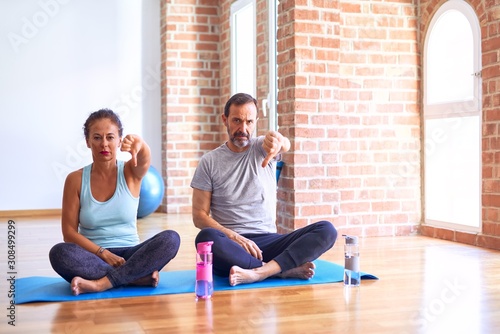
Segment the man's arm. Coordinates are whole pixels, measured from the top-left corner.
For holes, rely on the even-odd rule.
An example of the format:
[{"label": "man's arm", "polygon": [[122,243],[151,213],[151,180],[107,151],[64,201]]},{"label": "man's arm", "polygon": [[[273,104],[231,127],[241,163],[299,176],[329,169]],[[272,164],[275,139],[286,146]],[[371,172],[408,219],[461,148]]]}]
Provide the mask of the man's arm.
[{"label": "man's arm", "polygon": [[193,188],[192,205],[192,216],[194,225],[199,229],[211,227],[218,230],[225,234],[230,239],[241,245],[246,251],[257,259],[262,260],[262,253],[258,246],[254,242],[223,226],[210,216],[211,192]]}]

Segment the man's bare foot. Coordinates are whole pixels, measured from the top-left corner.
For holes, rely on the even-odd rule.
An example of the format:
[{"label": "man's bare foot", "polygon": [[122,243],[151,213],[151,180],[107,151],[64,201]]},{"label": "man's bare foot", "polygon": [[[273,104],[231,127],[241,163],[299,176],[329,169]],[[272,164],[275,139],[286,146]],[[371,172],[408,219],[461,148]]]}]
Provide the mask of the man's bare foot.
[{"label": "man's bare foot", "polygon": [[87,280],[77,276],[72,279],[71,285],[71,289],[72,293],[76,296],[83,293],[94,292],[101,292],[112,288],[112,285],[107,276],[97,280]]},{"label": "man's bare foot", "polygon": [[280,273],[280,266],[274,261],[268,262],[261,267],[250,269],[244,269],[235,265],[230,269],[229,280],[230,285],[233,286],[261,281],[269,277],[289,278],[310,279],[314,276],[315,263],[307,262],[297,267],[284,272]]},{"label": "man's bare foot", "polygon": [[315,268],[315,264],[311,262],[307,262],[297,267],[278,274],[277,277],[286,278],[310,279],[314,276],[315,272],[314,270]]},{"label": "man's bare foot", "polygon": [[253,269],[244,269],[240,267],[236,266],[232,266],[230,270],[229,278],[229,282],[231,286],[235,286],[239,284],[243,284],[256,282],[261,280],[265,278],[266,277],[261,277],[258,272]]},{"label": "man's bare foot", "polygon": [[157,287],[159,283],[160,276],[158,271],[154,271],[152,274],[141,278],[131,283],[130,284],[130,285],[139,286],[148,286]]}]

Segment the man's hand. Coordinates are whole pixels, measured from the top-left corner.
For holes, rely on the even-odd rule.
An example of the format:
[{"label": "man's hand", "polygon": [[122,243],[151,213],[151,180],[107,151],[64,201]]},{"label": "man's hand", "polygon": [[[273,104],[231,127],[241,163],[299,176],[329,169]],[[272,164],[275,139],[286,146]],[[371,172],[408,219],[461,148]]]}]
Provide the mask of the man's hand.
[{"label": "man's hand", "polygon": [[246,238],[242,236],[237,233],[233,232],[229,237],[229,238],[237,243],[241,246],[250,254],[259,260],[263,260],[262,252],[258,246],[253,241]]},{"label": "man's hand", "polygon": [[[269,131],[265,137],[262,145],[264,149],[267,153],[267,155],[262,164],[262,167],[266,167],[270,161],[272,159],[281,152],[284,147],[285,142],[289,142],[286,138],[277,131]],[[287,148],[285,151],[289,150]]]}]

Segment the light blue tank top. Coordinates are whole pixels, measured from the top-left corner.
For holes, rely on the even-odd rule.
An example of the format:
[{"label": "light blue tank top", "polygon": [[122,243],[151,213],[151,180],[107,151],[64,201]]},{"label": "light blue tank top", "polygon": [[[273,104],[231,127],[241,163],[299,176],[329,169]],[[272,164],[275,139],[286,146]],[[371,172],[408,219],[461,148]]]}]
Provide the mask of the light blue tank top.
[{"label": "light blue tank top", "polygon": [[136,246],[139,242],[139,237],[137,231],[137,213],[139,202],[139,198],[132,195],[126,183],[123,171],[124,167],[124,161],[117,161],[117,185],[113,196],[108,200],[104,202],[97,201],[92,195],[90,187],[90,177],[92,164],[88,165],[83,168],[82,181],[80,199],[79,228],[79,232],[84,236],[98,245],[105,248],[124,247]]}]

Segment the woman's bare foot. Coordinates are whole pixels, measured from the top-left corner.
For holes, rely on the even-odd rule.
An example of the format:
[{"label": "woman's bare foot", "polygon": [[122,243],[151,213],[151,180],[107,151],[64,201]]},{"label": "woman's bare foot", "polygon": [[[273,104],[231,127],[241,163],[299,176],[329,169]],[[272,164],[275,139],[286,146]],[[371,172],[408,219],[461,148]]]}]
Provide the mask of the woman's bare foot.
[{"label": "woman's bare foot", "polygon": [[297,267],[281,273],[276,276],[283,278],[289,278],[310,279],[314,276],[315,272],[314,270],[315,268],[315,264],[311,262],[307,262]]},{"label": "woman's bare foot", "polygon": [[94,292],[101,292],[112,288],[112,285],[107,276],[97,280],[87,280],[77,276],[72,279],[71,285],[71,289],[72,293],[76,296],[83,293]]},{"label": "woman's bare foot", "polygon": [[154,271],[152,274],[139,279],[131,283],[130,284],[130,285],[139,286],[148,286],[157,287],[159,283],[160,276],[158,271]]}]

